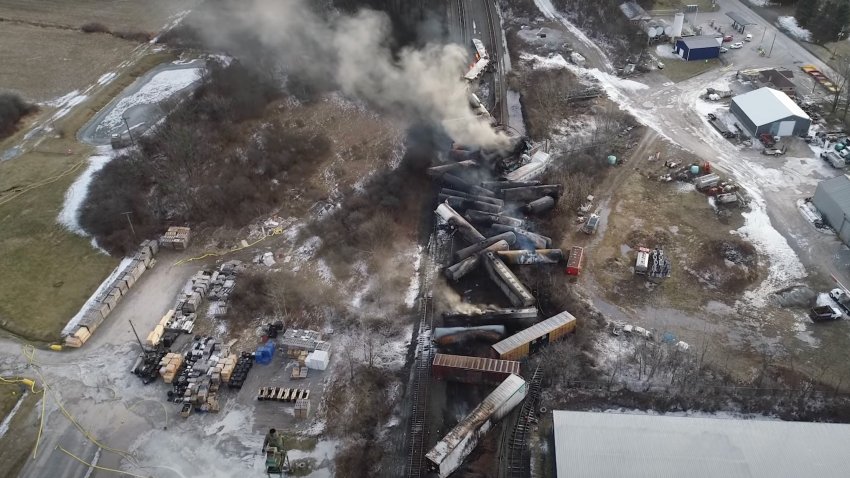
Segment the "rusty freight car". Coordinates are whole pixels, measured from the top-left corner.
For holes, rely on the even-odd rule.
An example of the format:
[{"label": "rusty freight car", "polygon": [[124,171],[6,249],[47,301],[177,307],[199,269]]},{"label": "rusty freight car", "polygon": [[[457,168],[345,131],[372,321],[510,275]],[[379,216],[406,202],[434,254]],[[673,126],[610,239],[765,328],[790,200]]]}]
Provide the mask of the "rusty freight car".
[{"label": "rusty freight car", "polygon": [[432,368],[432,375],[439,380],[448,380],[474,384],[487,383],[500,383],[512,374],[520,375],[520,363],[516,361],[499,360],[487,358],[442,354],[437,353],[434,358]]},{"label": "rusty freight car", "polygon": [[493,349],[502,360],[517,360],[525,358],[547,344],[560,339],[567,334],[575,330],[577,318],[565,311],[550,318],[521,331],[493,345]]}]

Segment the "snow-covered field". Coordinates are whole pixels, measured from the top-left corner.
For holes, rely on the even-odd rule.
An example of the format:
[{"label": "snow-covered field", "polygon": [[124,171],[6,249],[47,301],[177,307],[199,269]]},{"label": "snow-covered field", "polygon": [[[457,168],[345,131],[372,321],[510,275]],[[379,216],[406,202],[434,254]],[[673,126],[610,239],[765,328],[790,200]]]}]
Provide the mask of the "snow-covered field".
[{"label": "snow-covered field", "polygon": [[595,41],[590,39],[586,34],[573,24],[563,15],[556,9],[550,0],[535,0],[535,4],[542,14],[549,19],[556,19],[573,35],[586,47],[597,51],[600,56],[605,62],[605,69],[612,69],[613,66],[605,54]]},{"label": "snow-covered field", "polygon": [[805,41],[811,41],[811,31],[799,26],[794,16],[780,16],[777,21],[780,27],[790,35],[798,39]]}]

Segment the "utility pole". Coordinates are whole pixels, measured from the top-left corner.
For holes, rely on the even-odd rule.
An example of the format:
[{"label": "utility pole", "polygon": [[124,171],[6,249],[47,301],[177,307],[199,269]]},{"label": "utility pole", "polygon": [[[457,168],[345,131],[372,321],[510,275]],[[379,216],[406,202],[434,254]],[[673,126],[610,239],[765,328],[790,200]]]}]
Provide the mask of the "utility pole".
[{"label": "utility pole", "polygon": [[144,346],[138,335],[136,330],[132,322],[132,321],[127,320],[130,324],[132,330],[139,343],[143,353],[146,351]]},{"label": "utility pole", "polygon": [[125,215],[127,219],[129,225],[134,238],[135,241],[136,239],[136,234],[134,230],[134,227],[130,218],[132,212],[123,212],[122,215]]},{"label": "utility pole", "polygon": [[122,119],[124,123],[128,133],[129,139],[130,137],[131,143],[135,148],[136,144],[127,120],[126,116],[122,115]]},{"label": "utility pole", "polygon": [[773,47],[775,43],[776,38],[776,34],[774,33],[773,39],[771,45],[768,55],[767,55],[769,59],[771,56]]}]

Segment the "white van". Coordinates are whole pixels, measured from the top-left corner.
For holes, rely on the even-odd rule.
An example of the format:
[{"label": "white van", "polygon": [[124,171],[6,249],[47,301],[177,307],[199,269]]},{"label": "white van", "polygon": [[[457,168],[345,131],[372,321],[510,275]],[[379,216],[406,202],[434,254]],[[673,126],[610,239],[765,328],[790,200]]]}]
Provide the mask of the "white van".
[{"label": "white van", "polygon": [[634,273],[640,275],[646,275],[648,270],[650,250],[641,246],[638,250],[635,265]]},{"label": "white van", "polygon": [[749,42],[752,41],[753,35],[748,33],[745,37],[745,41]]}]

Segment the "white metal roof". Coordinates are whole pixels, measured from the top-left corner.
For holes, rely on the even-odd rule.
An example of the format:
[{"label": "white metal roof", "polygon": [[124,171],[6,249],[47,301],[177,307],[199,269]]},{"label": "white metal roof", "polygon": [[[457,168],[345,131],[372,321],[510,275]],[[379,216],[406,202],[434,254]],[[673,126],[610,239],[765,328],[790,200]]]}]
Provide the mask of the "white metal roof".
[{"label": "white metal roof", "polygon": [[554,411],[554,419],[557,477],[571,477],[694,478],[711,477],[742,478],[814,477],[821,478],[846,477],[850,468],[850,456],[845,452],[850,439],[850,425],[837,424],[685,417],[607,413]]},{"label": "white metal roof", "polygon": [[811,119],[793,100],[784,93],[767,87],[763,87],[753,91],[736,96],[732,99],[733,103],[737,104],[744,113],[757,126],[761,126],[791,116],[795,116],[806,119]]}]

